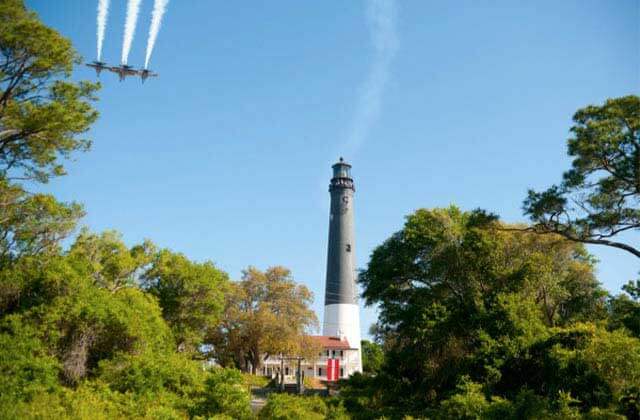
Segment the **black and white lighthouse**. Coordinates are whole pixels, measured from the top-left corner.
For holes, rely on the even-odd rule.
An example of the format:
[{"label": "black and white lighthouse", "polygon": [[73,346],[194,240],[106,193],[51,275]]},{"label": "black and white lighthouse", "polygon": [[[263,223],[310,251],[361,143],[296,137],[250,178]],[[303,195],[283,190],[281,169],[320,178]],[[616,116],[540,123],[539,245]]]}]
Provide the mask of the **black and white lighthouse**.
[{"label": "black and white lighthouse", "polygon": [[362,371],[360,344],[360,322],[358,297],[356,281],[353,199],[355,190],[354,183],[351,177],[351,166],[342,159],[333,165],[333,176],[330,182],[329,190],[331,199],[327,264],[323,332],[324,336],[343,337],[347,339],[351,348],[358,350],[356,371]]}]

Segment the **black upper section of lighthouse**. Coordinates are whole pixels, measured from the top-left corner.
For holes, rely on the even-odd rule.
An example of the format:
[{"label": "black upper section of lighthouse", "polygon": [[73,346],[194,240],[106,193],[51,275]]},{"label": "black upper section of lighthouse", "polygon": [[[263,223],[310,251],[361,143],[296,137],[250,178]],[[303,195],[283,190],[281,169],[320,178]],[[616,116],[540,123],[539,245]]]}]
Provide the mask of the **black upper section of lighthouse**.
[{"label": "black upper section of lighthouse", "polygon": [[357,290],[355,282],[355,257],[353,210],[354,183],[351,177],[351,166],[341,158],[338,162],[333,165],[333,176],[330,182],[329,190],[331,199],[329,229],[329,235],[327,259],[327,270],[325,296],[325,305],[338,304],[352,304],[357,303]]}]

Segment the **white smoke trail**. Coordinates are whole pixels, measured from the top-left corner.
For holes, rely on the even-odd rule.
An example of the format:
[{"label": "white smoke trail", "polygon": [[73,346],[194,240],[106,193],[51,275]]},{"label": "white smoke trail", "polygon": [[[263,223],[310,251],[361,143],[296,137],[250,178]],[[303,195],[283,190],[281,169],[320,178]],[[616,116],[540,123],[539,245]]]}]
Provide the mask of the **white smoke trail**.
[{"label": "white smoke trail", "polygon": [[396,29],[397,10],[395,0],[368,0],[367,16],[374,53],[373,63],[369,74],[363,85],[352,124],[348,133],[346,144],[343,152],[348,155],[354,154],[362,144],[370,131],[372,125],[379,115],[382,104],[382,95],[390,73],[390,66],[398,47],[398,37]]},{"label": "white smoke trail", "polygon": [[152,17],[147,44],[146,55],[144,67],[145,69],[149,67],[148,66],[155,43],[160,29],[163,16],[166,11],[166,8],[170,0],[154,0],[154,7],[152,13]]},{"label": "white smoke trail", "polygon": [[109,0],[99,0],[98,4],[97,15],[97,61],[101,61],[102,49],[108,14],[109,8]]},{"label": "white smoke trail", "polygon": [[128,0],[124,33],[121,62],[123,64],[127,64],[129,54],[130,50],[133,40],[137,23],[141,0]]}]

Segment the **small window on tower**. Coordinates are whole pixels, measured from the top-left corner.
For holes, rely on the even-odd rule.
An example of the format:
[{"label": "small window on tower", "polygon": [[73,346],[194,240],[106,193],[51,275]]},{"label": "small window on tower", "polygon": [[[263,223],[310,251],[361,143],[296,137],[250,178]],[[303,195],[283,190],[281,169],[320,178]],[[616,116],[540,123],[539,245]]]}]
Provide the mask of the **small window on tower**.
[{"label": "small window on tower", "polygon": [[346,250],[347,252],[351,252],[351,244],[346,244]]}]

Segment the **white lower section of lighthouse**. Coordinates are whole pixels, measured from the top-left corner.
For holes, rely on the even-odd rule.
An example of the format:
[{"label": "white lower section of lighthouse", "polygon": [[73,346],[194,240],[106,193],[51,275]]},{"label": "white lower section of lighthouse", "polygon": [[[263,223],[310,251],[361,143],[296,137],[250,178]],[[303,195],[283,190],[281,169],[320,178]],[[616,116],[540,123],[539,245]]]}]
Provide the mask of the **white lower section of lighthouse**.
[{"label": "white lower section of lighthouse", "polygon": [[324,312],[323,335],[337,337],[346,337],[351,348],[358,349],[358,360],[357,365],[354,371],[362,372],[361,347],[360,318],[359,313],[359,304],[337,303],[339,304],[329,304],[324,307]]}]

